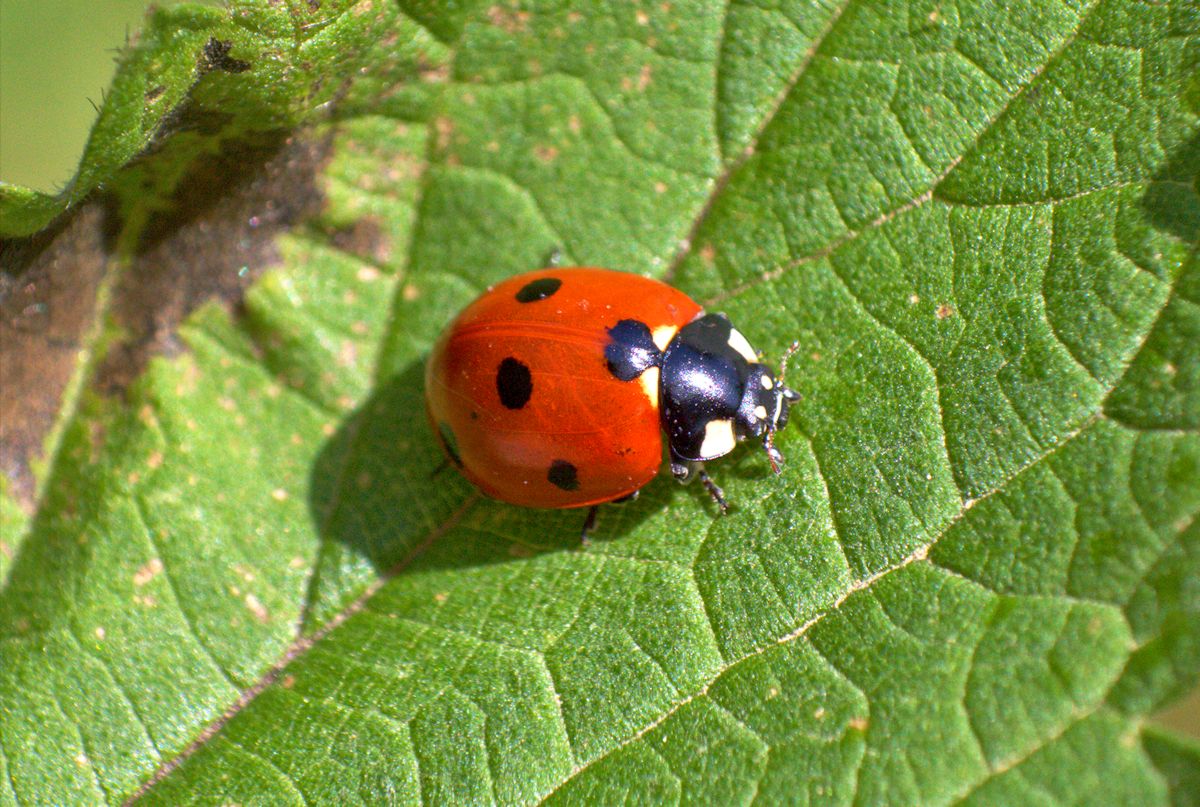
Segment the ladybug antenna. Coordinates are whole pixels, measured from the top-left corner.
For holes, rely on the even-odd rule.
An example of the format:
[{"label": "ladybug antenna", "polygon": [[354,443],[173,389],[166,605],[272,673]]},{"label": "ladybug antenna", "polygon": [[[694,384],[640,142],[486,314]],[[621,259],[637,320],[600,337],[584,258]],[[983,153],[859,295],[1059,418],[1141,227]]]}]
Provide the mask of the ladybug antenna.
[{"label": "ladybug antenna", "polygon": [[787,366],[790,359],[800,348],[800,344],[798,340],[792,341],[782,357],[780,365],[780,371],[778,380],[779,384],[786,389],[786,384],[785,382],[787,370]]}]

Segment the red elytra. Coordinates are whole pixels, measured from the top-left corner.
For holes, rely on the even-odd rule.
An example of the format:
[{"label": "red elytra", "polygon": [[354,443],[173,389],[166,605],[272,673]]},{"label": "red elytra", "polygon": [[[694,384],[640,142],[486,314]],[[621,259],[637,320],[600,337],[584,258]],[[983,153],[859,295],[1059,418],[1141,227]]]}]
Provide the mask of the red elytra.
[{"label": "red elytra", "polygon": [[699,478],[724,512],[728,507],[721,490],[707,475],[703,463],[729,453],[741,439],[760,439],[775,473],[783,459],[773,442],[799,395],[783,383],[786,359],[778,380],[723,313],[708,313],[682,292],[655,280],[597,268],[555,268],[523,274],[496,285],[464,309],[436,343],[426,369],[426,399],[429,418],[445,452],[466,477],[489,496],[520,505],[547,508],[592,507],[584,526],[585,539],[599,504],[631,497],[655,476],[662,461],[664,432],[670,470],[679,482]]},{"label": "red elytra", "polygon": [[427,415],[447,455],[467,478],[488,496],[519,505],[543,508],[586,507],[633,495],[658,473],[663,457],[658,387],[659,368],[651,365],[632,380],[617,378],[605,354],[620,321],[644,322],[659,350],[702,309],[684,293],[656,280],[598,268],[555,268],[526,273],[497,284],[465,308],[440,337],[426,366]]}]

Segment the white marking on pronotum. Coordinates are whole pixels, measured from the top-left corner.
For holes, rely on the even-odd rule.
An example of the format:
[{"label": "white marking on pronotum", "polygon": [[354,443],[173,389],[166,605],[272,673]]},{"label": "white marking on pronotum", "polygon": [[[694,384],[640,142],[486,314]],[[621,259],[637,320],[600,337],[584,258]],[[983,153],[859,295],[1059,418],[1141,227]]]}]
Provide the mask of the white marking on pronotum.
[{"label": "white marking on pronotum", "polygon": [[762,405],[755,406],[754,412],[755,416],[761,420],[765,420],[767,418],[768,414],[766,407]]},{"label": "white marking on pronotum", "polygon": [[665,351],[668,345],[678,331],[678,327],[671,325],[664,325],[654,329],[652,333],[652,340],[660,351]]},{"label": "white marking on pronotum", "polygon": [[764,374],[765,375],[760,376],[761,385],[764,390],[771,390],[774,385],[772,380],[769,376]]},{"label": "white marking on pronotum", "polygon": [[728,341],[729,346],[744,357],[747,361],[753,363],[758,361],[757,353],[755,351],[743,335],[737,329],[731,329]]},{"label": "white marking on pronotum", "polygon": [[722,456],[731,452],[736,445],[732,420],[713,420],[706,423],[705,435],[701,448],[701,459],[707,460]]},{"label": "white marking on pronotum", "polygon": [[643,389],[653,408],[657,409],[659,405],[659,391],[660,371],[658,367],[649,367],[641,373],[638,379]]}]

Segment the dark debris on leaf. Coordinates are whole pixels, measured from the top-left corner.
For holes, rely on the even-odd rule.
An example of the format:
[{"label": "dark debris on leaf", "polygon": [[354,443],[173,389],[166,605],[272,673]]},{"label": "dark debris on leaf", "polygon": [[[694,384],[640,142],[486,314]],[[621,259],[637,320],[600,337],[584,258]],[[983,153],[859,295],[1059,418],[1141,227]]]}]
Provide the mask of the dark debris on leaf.
[{"label": "dark debris on leaf", "polygon": [[200,68],[202,72],[218,70],[231,73],[240,73],[248,71],[251,66],[249,62],[233,58],[229,55],[232,49],[232,42],[211,38],[204,46]]}]

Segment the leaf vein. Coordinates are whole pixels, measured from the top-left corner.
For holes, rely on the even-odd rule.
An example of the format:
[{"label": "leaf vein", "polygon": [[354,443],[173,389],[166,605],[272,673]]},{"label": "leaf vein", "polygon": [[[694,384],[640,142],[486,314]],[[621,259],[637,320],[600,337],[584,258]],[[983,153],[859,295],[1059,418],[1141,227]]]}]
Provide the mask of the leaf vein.
[{"label": "leaf vein", "polygon": [[189,612],[175,578],[170,564],[165,558],[146,516],[146,508],[140,491],[134,491],[130,498],[148,544],[155,557],[162,561],[163,577],[175,602],[177,610],[191,638],[210,660],[216,669],[235,692],[240,691],[241,687],[236,683],[227,669],[218,659],[212,649],[201,636],[193,616]]},{"label": "leaf vein", "polygon": [[943,171],[934,178],[929,188],[914,198],[900,205],[884,211],[876,218],[858,230],[850,229],[844,234],[833,239],[826,245],[805,255],[797,257],[775,269],[718,295],[714,302],[739,295],[765,282],[771,282],[801,265],[827,256],[841,247],[886,223],[897,216],[923,205],[935,197],[939,187],[966,155],[978,146],[982,139],[1002,120],[1009,109],[1037,80],[1052,63],[1075,41],[1092,10],[1096,7],[1098,0],[1092,0],[1092,7],[1081,17],[1078,27],[1060,43],[1053,53],[1049,54],[1045,61],[1025,76],[1023,84],[992,114],[958,156],[952,159]]},{"label": "leaf vein", "polygon": [[275,773],[280,780],[285,783],[287,787],[299,800],[301,804],[308,805],[309,800],[294,780],[274,763],[261,754],[226,736],[223,740],[232,748],[253,760],[258,761],[266,769]]},{"label": "leaf vein", "polygon": [[[689,256],[696,237],[712,210],[717,200],[732,178],[753,155],[763,135],[810,66],[816,54],[852,1],[843,0],[817,35],[798,62],[797,67],[789,77],[738,156],[731,159],[724,155],[719,136],[717,145],[719,162],[726,166],[714,180],[708,198],[698,211],[686,236],[681,242],[682,246],[676,253],[663,277],[666,282],[670,282],[685,259]],[[719,94],[714,100],[714,109],[720,114]],[[714,84],[714,92],[719,91],[719,75],[718,82]],[[718,65],[721,57],[723,50],[718,53]]]},{"label": "leaf vein", "polygon": [[158,759],[162,759],[162,753],[151,733],[147,722],[134,702],[125,687],[115,675],[108,661],[90,650],[80,638],[71,631],[67,634],[76,645],[78,652],[84,656],[93,660],[103,672],[117,693],[131,712],[138,727],[152,756]]}]

